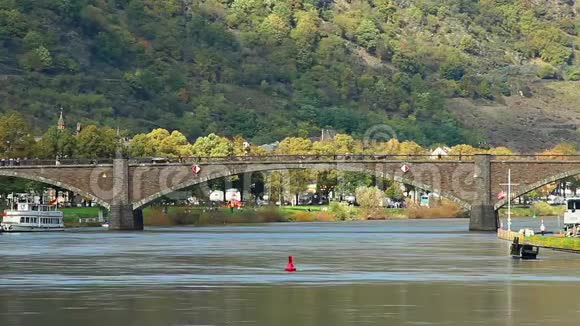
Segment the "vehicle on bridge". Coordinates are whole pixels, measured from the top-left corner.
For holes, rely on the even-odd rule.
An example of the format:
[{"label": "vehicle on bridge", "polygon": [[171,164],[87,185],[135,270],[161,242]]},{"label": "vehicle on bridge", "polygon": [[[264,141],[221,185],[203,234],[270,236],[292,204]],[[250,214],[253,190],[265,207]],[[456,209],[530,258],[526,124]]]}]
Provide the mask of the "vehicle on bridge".
[{"label": "vehicle on bridge", "polygon": [[564,214],[564,231],[566,235],[573,236],[580,236],[580,198],[569,198],[566,202],[566,210]]},{"label": "vehicle on bridge", "polygon": [[2,215],[2,221],[0,224],[0,230],[3,232],[34,232],[57,231],[63,231],[65,227],[63,221],[63,213],[57,210],[56,205],[41,205],[30,203],[27,200],[23,202],[12,203],[11,208],[4,211]]}]

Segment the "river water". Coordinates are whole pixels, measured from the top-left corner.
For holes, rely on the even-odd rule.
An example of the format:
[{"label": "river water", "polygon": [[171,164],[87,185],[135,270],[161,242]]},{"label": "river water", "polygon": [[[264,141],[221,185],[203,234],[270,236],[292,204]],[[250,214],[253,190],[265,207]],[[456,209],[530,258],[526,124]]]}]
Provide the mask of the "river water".
[{"label": "river water", "polygon": [[[0,325],[250,325],[283,326],[324,325],[332,326],[354,325],[578,325],[580,318],[580,255],[543,250],[537,261],[518,261],[508,256],[508,243],[497,240],[494,234],[467,232],[468,220],[410,220],[336,223],[297,223],[244,226],[150,228],[140,233],[121,233],[84,229],[48,234],[0,234]],[[298,273],[283,272],[288,255],[294,255]],[[514,229],[527,223],[538,228],[538,220],[520,220],[514,222]],[[555,221],[547,221],[549,229],[555,227]]]}]

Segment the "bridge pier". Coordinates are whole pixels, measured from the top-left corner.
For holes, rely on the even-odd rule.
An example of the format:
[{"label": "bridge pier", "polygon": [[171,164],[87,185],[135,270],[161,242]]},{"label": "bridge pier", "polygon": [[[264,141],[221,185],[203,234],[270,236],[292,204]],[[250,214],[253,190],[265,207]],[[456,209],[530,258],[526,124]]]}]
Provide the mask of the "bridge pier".
[{"label": "bridge pier", "polygon": [[143,215],[141,209],[134,211],[130,198],[128,161],[125,159],[113,159],[113,196],[110,208],[110,215],[109,220],[111,230],[122,230],[126,231],[133,230],[143,230]]},{"label": "bridge pier", "polygon": [[110,226],[109,229],[114,230],[123,230],[127,231],[134,230],[143,230],[142,210],[133,211],[133,206],[130,204],[115,204],[110,206],[109,222]]},{"label": "bridge pier", "polygon": [[491,170],[491,155],[487,154],[475,154],[475,169],[474,174],[476,195],[472,204],[469,227],[470,231],[496,231],[498,227],[498,215],[494,208],[492,199]]}]

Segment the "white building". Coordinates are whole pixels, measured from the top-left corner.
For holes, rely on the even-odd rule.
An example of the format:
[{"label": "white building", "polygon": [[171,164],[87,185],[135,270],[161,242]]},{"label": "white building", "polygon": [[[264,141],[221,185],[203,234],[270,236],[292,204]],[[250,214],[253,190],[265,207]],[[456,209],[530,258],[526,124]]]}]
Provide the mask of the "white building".
[{"label": "white building", "polygon": [[438,147],[434,150],[431,153],[431,159],[439,159],[443,157],[448,156],[450,152],[450,148],[445,146],[443,147]]}]

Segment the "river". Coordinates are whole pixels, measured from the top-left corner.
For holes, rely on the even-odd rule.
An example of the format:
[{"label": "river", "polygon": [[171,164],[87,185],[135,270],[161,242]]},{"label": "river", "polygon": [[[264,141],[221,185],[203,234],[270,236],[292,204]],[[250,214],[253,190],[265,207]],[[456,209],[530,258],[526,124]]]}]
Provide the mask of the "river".
[{"label": "river", "polygon": [[[352,325],[577,325],[580,318],[580,255],[544,250],[536,261],[519,261],[507,256],[509,243],[497,240],[494,234],[467,232],[468,220],[414,220],[325,223],[283,223],[249,226],[149,228],[144,232],[122,233],[83,229],[47,234],[0,234],[0,325],[84,325],[261,325],[265,326]],[[283,272],[288,255],[294,255],[298,273]],[[538,227],[540,221],[517,219],[513,228],[528,225]],[[548,229],[555,229],[555,220],[547,221]]]}]

